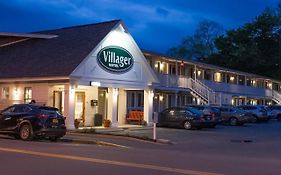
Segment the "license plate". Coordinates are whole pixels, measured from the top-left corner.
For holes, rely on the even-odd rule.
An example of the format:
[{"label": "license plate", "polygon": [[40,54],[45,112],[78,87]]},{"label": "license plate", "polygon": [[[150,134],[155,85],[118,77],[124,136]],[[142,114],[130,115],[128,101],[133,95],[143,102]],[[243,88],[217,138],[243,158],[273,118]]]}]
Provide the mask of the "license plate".
[{"label": "license plate", "polygon": [[58,119],[54,119],[53,118],[52,123],[57,124],[58,124]]}]

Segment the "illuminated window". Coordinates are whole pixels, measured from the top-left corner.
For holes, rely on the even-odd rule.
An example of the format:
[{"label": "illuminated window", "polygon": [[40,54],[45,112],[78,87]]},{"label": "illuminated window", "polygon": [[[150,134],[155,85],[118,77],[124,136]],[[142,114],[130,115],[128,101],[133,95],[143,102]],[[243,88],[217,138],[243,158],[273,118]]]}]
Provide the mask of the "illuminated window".
[{"label": "illuminated window", "polygon": [[32,99],[32,88],[30,87],[25,87],[24,90],[24,103],[30,103]]},{"label": "illuminated window", "polygon": [[9,99],[9,87],[5,87],[3,88],[2,89],[2,99]]},{"label": "illuminated window", "polygon": [[217,72],[214,74],[214,81],[218,82],[222,82],[222,77],[221,73]]}]

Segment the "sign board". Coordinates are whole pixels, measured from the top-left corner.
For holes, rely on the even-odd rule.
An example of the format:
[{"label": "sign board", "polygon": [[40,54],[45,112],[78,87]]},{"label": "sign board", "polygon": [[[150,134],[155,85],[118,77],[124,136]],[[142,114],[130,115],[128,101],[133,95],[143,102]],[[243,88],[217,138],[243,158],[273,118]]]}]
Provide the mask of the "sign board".
[{"label": "sign board", "polygon": [[109,46],[100,50],[97,55],[97,59],[100,66],[106,70],[115,73],[124,73],[128,71],[132,68],[134,63],[134,59],[132,55],[125,49],[121,47],[117,46]]}]

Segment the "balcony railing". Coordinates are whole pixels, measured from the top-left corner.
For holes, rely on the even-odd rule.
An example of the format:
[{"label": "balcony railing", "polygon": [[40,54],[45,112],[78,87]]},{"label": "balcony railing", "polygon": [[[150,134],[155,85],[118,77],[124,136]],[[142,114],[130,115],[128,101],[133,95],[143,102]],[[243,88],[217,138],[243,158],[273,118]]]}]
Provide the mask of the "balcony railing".
[{"label": "balcony railing", "polygon": [[221,83],[208,80],[202,80],[203,83],[216,92],[222,92],[231,93],[243,96],[243,95],[248,96],[266,97],[272,97],[272,90],[268,89],[253,87],[241,85],[224,83]]},{"label": "balcony railing", "polygon": [[160,86],[175,88],[179,88],[177,87],[184,88],[189,88],[188,83],[188,78],[185,76],[176,75],[162,74],[158,73],[160,74],[157,74],[158,78],[160,82]]}]

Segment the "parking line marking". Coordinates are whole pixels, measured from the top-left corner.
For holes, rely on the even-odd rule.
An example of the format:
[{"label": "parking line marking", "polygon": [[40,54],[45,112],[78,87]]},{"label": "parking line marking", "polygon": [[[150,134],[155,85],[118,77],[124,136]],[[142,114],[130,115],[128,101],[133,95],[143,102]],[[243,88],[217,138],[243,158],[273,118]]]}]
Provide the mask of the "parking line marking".
[{"label": "parking line marking", "polygon": [[186,169],[175,168],[159,166],[155,165],[126,162],[108,160],[92,158],[86,157],[76,156],[57,154],[40,152],[17,149],[6,148],[0,147],[0,151],[5,152],[19,153],[22,154],[37,156],[55,158],[80,161],[102,164],[104,164],[113,165],[118,166],[134,168],[138,168],[151,170],[162,171],[167,172],[184,174],[189,175],[221,175],[223,174],[213,173],[209,172],[197,171]]}]

